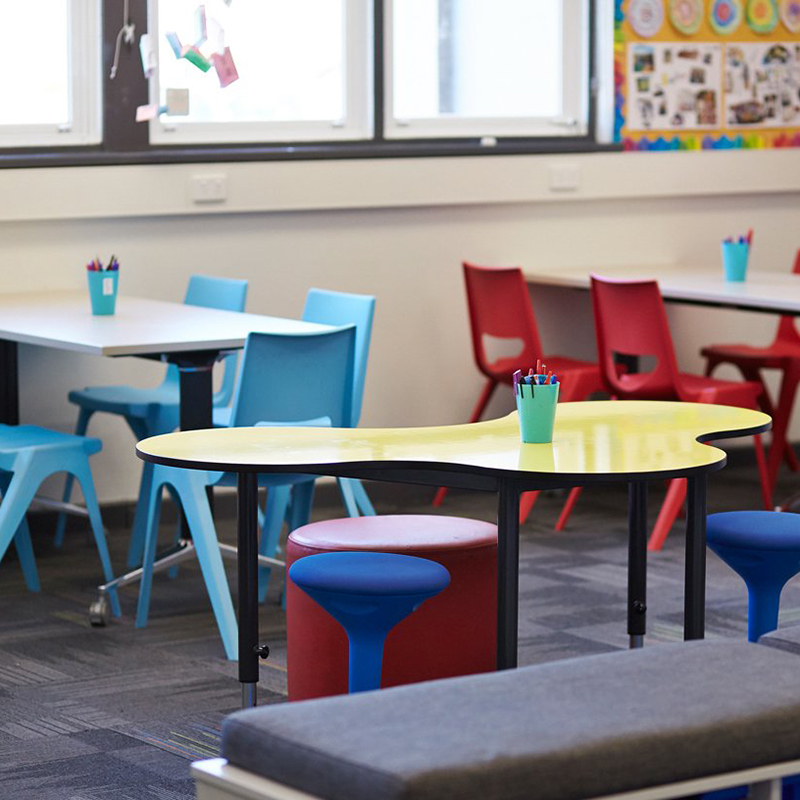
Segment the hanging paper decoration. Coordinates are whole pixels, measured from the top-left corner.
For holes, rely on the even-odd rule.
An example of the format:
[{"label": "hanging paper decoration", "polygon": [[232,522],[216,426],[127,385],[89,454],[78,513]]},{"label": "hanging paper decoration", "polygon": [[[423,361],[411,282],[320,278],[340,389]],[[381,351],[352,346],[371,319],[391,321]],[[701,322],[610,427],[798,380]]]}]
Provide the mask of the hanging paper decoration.
[{"label": "hanging paper decoration", "polygon": [[729,35],[738,28],[741,23],[743,15],[742,8],[740,0],[714,0],[710,12],[709,21],[711,26],[716,33],[720,35]]},{"label": "hanging paper decoration", "polygon": [[769,33],[773,31],[777,25],[779,20],[779,15],[777,5],[775,0],[748,0],[747,9],[747,20],[750,27],[755,33]]},{"label": "hanging paper decoration", "polygon": [[700,27],[703,16],[703,0],[670,0],[669,10],[670,20],[673,26],[677,30],[681,33],[687,35],[692,35],[697,32]]},{"label": "hanging paper decoration", "polygon": [[631,25],[636,33],[643,38],[649,38],[656,35],[662,26],[664,15],[663,0],[631,0],[631,5],[628,13]]},{"label": "hanging paper decoration", "polygon": [[780,14],[784,25],[790,32],[795,34],[800,33],[800,0],[781,0]]}]

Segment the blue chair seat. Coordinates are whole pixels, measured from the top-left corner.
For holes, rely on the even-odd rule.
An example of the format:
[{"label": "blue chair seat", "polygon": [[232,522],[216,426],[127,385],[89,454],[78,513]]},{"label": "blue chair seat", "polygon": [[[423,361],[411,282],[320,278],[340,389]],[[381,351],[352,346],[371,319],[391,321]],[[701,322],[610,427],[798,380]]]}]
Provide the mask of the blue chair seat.
[{"label": "blue chair seat", "polygon": [[417,557],[391,553],[362,552],[330,552],[304,557],[293,563],[289,571],[289,578],[344,627],[349,641],[349,689],[350,693],[380,688],[384,642],[388,633],[426,600],[436,595],[448,586],[451,578],[448,570],[437,562]]},{"label": "blue chair seat", "polygon": [[69,391],[68,399],[72,403],[91,410],[117,414],[124,416],[133,416],[146,419],[152,415],[154,405],[174,407],[176,420],[179,407],[179,387],[177,383],[163,383],[158,386],[150,388],[139,388],[125,385],[115,386],[90,387],[80,390]]},{"label": "blue chair seat", "polygon": [[[0,456],[11,456],[16,457],[20,449],[27,449],[40,448],[49,450],[61,448],[73,449],[77,447],[88,456],[100,452],[102,445],[101,441],[96,438],[78,436],[32,425],[22,425],[16,426],[0,425]],[[4,465],[4,459],[0,457],[0,469],[9,469],[12,464]]]},{"label": "blue chair seat", "polygon": [[767,511],[735,511],[709,515],[707,519],[707,542],[709,547],[744,580],[748,590],[748,639],[755,642],[764,634],[777,628],[781,592],[784,585],[800,571],[800,516],[790,513]]}]

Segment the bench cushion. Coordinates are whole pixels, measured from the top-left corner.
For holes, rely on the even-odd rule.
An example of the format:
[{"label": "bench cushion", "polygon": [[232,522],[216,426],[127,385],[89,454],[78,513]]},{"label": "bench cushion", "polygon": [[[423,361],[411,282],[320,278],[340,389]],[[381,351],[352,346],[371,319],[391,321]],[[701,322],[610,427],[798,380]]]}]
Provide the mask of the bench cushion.
[{"label": "bench cushion", "polygon": [[592,797],[796,758],[800,752],[800,660],[793,654],[749,643],[704,641],[661,646],[551,663],[510,671],[449,679],[366,693],[263,707],[233,714],[223,726],[222,754],[232,764],[329,800],[452,800],[456,798],[554,800]]}]

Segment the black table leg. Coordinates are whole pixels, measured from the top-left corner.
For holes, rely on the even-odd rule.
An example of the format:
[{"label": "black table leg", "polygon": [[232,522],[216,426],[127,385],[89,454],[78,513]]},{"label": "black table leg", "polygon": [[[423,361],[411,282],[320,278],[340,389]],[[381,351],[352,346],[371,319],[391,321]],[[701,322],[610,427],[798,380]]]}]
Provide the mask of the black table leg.
[{"label": "black table leg", "polygon": [[629,546],[628,569],[628,625],[629,643],[631,648],[639,648],[643,646],[646,629],[646,579],[647,557],[647,483],[643,481],[629,483]]},{"label": "black table leg", "polygon": [[258,547],[257,500],[258,478],[256,473],[239,473],[238,478],[238,519],[237,526],[238,542],[238,633],[239,655],[239,680],[242,685],[242,708],[248,708],[257,705],[257,684],[259,679],[258,614]]},{"label": "black table leg", "polygon": [[2,383],[0,383],[0,423],[15,425],[19,424],[18,368],[18,350],[16,341],[0,340],[0,376],[2,376]]},{"label": "black table leg", "polygon": [[707,478],[705,473],[698,473],[687,479],[687,510],[685,574],[684,640],[704,639],[706,575],[706,494]]},{"label": "black table leg", "polygon": [[497,670],[510,669],[517,667],[518,633],[519,537],[519,487],[515,481],[505,479],[500,481],[499,487],[498,510],[497,594]]}]

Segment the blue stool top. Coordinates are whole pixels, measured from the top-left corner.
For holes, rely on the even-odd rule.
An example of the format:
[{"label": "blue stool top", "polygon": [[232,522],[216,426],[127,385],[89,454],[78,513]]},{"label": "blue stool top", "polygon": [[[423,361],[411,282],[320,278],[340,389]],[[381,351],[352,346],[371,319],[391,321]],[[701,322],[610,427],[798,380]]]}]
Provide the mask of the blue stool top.
[{"label": "blue stool top", "polygon": [[406,595],[436,593],[445,588],[450,582],[449,571],[439,563],[427,559],[390,553],[356,552],[335,552],[307,556],[293,563],[289,571],[290,578],[300,587],[352,595]]},{"label": "blue stool top", "polygon": [[786,512],[764,511],[736,511],[711,514],[707,519],[707,540],[709,544],[718,544],[741,548],[759,550],[795,550],[800,548],[800,515]]}]

